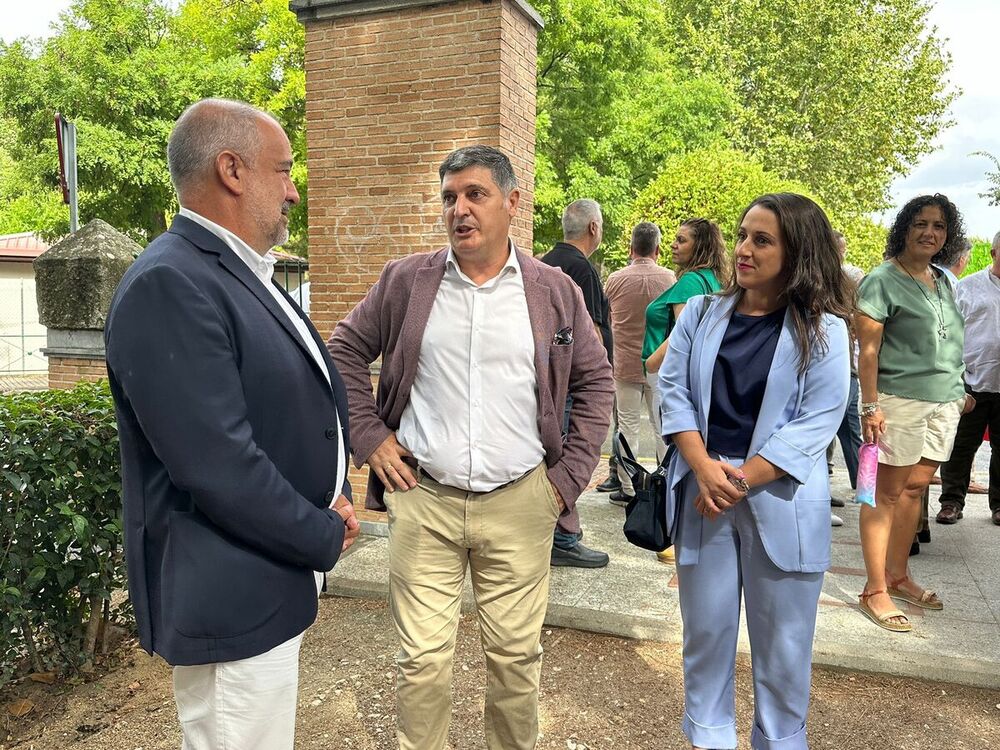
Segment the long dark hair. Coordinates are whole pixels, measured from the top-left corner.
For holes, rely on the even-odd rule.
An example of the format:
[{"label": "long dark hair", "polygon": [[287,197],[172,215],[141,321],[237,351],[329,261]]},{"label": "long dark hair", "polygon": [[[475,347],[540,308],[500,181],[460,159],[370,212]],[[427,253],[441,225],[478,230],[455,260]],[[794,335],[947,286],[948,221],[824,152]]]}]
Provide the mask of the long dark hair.
[{"label": "long dark hair", "polygon": [[[741,213],[740,224],[753,206],[760,206],[774,213],[778,218],[784,250],[784,290],[781,296],[791,311],[799,354],[799,372],[804,372],[810,362],[815,346],[818,353],[825,353],[828,343],[822,314],[828,313],[844,320],[849,327],[855,304],[855,292],[842,270],[840,256],[834,231],[823,210],[807,197],[792,193],[776,193],[759,196]],[[745,292],[736,282],[735,275],[722,295],[734,297],[737,304]]]},{"label": "long dark hair", "polygon": [[721,232],[717,224],[707,219],[701,218],[689,218],[679,226],[689,229],[692,234],[694,249],[687,265],[678,269],[680,277],[686,272],[702,269],[712,270],[720,284],[726,284],[729,278],[730,265],[728,261],[726,246]]},{"label": "long dark hair", "polygon": [[944,194],[924,195],[909,200],[898,212],[888,235],[884,255],[886,260],[899,256],[905,249],[906,235],[915,218],[924,207],[935,206],[940,208],[947,224],[947,237],[942,249],[931,258],[931,262],[939,266],[950,267],[964,251],[966,242],[962,217],[956,206],[945,195]]}]

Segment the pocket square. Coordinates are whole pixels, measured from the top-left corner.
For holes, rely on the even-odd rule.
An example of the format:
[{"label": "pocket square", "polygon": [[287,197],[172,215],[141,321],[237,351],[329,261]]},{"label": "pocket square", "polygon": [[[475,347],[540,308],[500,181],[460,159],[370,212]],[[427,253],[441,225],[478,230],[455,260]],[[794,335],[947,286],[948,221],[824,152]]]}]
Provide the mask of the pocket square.
[{"label": "pocket square", "polygon": [[565,327],[556,332],[551,343],[554,345],[568,345],[573,343],[573,332],[571,327]]}]

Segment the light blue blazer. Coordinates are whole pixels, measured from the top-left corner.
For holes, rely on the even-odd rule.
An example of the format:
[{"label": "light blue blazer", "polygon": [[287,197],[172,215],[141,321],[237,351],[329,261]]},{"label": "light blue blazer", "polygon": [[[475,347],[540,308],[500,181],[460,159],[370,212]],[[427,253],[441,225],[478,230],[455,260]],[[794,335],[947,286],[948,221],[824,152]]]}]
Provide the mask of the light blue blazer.
[{"label": "light blue blazer", "polygon": [[[815,345],[809,366],[801,375],[792,319],[790,310],[783,322],[747,458],[759,455],[788,474],[774,482],[752,489],[747,500],[769,559],[785,572],[821,572],[829,568],[831,539],[829,480],[824,454],[841,424],[848,398],[850,372],[848,331],[844,320],[825,314],[827,344],[825,352]],[[664,438],[679,432],[697,430],[707,440],[713,372],[721,343],[734,307],[733,297],[702,296],[690,299],[671,334],[668,351],[659,372],[659,390]],[[678,504],[685,496],[684,480],[692,471],[678,450],[674,454],[667,471],[667,521],[672,533]],[[697,563],[701,534],[682,534],[678,554],[682,564]]]}]

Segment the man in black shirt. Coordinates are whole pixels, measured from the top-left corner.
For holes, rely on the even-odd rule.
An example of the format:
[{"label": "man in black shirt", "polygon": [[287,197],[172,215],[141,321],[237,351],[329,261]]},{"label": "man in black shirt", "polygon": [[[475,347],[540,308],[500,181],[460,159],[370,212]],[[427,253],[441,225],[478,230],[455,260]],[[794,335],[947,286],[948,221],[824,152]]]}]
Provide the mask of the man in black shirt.
[{"label": "man in black shirt", "polygon": [[[563,242],[557,242],[552,250],[541,258],[542,262],[560,269],[572,278],[582,291],[587,310],[605,347],[610,362],[612,355],[612,338],[610,324],[609,304],[598,273],[588,258],[600,245],[603,235],[603,220],[599,203],[589,199],[580,199],[567,206],[562,216]],[[582,536],[577,509],[560,519],[555,529],[551,565],[596,568],[607,566],[609,559],[607,553],[589,549],[580,543]],[[568,398],[564,420],[564,432],[567,431],[572,400]],[[611,476],[618,476],[613,470]]]}]

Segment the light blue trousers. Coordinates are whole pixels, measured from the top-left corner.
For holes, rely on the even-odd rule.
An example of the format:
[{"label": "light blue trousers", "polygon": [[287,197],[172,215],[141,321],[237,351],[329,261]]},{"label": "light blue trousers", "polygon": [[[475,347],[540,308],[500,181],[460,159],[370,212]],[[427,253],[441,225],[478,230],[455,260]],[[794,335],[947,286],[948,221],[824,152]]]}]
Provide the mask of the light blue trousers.
[{"label": "light blue trousers", "polygon": [[735,718],[735,660],[739,627],[741,593],[746,606],[748,631],[751,648],[755,717],[750,746],[756,750],[808,750],[805,725],[809,700],[812,647],[818,602],[823,580],[823,573],[788,573],[774,566],[764,549],[748,504],[741,502],[715,520],[702,519],[693,506],[698,484],[689,476],[676,531],[678,544],[687,533],[686,547],[700,532],[699,559],[696,564],[685,564],[679,549],[677,571],[683,628],[685,712],[682,728],[692,745],[722,750],[738,747]]}]

